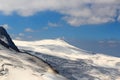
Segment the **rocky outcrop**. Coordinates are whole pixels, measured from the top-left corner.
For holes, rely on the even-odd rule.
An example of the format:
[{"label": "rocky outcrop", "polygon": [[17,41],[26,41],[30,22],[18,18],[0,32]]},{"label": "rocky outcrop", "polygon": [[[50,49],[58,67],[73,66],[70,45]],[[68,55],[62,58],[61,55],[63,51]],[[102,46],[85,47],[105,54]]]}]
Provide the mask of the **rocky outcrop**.
[{"label": "rocky outcrop", "polygon": [[19,49],[16,47],[11,38],[5,29],[1,26],[0,27],[0,45],[3,47],[10,48],[18,52],[19,52]]}]

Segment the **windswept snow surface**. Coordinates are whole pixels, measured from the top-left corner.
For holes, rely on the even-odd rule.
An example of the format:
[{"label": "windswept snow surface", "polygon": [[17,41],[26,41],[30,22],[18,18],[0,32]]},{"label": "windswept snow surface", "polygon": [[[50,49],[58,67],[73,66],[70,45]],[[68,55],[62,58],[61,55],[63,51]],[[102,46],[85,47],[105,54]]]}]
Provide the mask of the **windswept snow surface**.
[{"label": "windswept snow surface", "polygon": [[55,69],[62,75],[70,79],[71,80],[120,80],[120,58],[110,56],[102,54],[94,53],[83,50],[73,46],[62,40],[58,39],[53,39],[55,40],[49,39],[45,40],[35,41],[22,41],[14,40],[15,43],[19,48],[24,50],[46,61]]},{"label": "windswept snow surface", "polygon": [[0,50],[0,80],[67,80],[67,79],[57,74],[48,64],[43,61],[39,59],[34,56],[32,56],[28,54],[24,53],[20,53],[12,51],[9,51],[11,50],[5,48],[5,49]]},{"label": "windswept snow surface", "polygon": [[41,52],[42,53],[51,55],[61,57],[62,58],[75,59],[79,58],[79,56],[78,58],[79,54],[84,55],[85,53],[85,51],[77,48],[71,45],[70,45],[64,41],[59,39],[55,39],[55,40],[50,39],[48,40],[34,41],[23,41],[13,40],[18,47],[18,48],[22,49],[29,50],[37,52]]}]

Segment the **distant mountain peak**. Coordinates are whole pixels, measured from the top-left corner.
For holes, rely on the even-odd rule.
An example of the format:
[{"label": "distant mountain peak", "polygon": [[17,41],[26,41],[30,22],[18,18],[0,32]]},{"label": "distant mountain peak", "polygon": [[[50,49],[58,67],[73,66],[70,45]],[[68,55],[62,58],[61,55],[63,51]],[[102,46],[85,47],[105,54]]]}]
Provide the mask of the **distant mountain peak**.
[{"label": "distant mountain peak", "polygon": [[20,50],[16,47],[11,38],[5,29],[1,26],[0,27],[0,44],[5,47],[8,48],[10,48],[16,51],[18,51]]}]

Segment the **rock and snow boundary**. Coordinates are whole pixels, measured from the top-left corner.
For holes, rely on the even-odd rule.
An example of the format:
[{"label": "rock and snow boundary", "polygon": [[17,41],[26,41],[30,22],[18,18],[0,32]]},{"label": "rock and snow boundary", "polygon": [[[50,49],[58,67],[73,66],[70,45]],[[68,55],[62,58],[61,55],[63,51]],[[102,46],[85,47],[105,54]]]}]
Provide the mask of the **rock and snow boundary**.
[{"label": "rock and snow boundary", "polygon": [[61,76],[60,75],[56,73],[52,67],[42,60],[32,55],[25,53],[20,52],[19,50],[12,41],[12,40],[6,31],[3,27],[0,27],[0,80],[68,80],[65,77]]}]

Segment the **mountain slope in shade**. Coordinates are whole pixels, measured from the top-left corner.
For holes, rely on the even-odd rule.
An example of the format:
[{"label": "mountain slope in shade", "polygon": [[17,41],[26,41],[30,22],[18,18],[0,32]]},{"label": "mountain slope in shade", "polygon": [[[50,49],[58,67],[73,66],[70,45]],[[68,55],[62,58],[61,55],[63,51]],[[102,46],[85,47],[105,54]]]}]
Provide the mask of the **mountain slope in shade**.
[{"label": "mountain slope in shade", "polygon": [[19,52],[19,50],[15,45],[11,39],[9,35],[4,28],[0,26],[0,43],[1,47],[11,48],[12,49]]},{"label": "mountain slope in shade", "polygon": [[16,54],[17,53],[12,51],[6,50],[0,50],[0,80],[68,80],[63,77],[59,75],[47,64],[41,60],[35,57],[24,53],[20,53]]},{"label": "mountain slope in shade", "polygon": [[[62,75],[66,77],[71,80],[120,80],[120,58],[110,56],[96,53],[97,54],[90,52],[86,51],[75,47],[69,44],[62,40],[58,39],[53,40],[51,39],[46,39],[48,40],[34,41],[22,41],[14,40],[15,44],[20,47],[19,48],[24,50],[35,56],[39,57],[47,62]],[[24,45],[19,45],[22,44]]]}]

